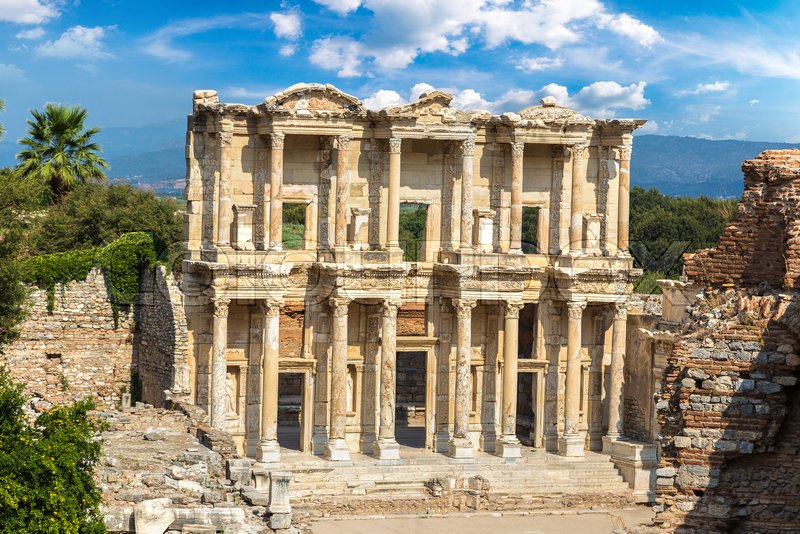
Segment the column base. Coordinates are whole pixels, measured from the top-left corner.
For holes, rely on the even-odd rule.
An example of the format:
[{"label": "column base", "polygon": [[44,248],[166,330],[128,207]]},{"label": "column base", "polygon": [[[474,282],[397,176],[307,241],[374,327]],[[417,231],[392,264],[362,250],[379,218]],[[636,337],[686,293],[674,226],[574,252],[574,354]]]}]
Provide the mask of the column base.
[{"label": "column base", "polygon": [[275,463],[280,462],[281,455],[279,443],[275,440],[263,440],[257,445],[256,452],[256,458],[258,462],[269,463]]},{"label": "column base", "polygon": [[619,440],[623,436],[609,434],[602,437],[602,453],[610,455],[612,454],[615,442]]},{"label": "column base", "polygon": [[495,455],[508,459],[517,458],[521,458],[521,444],[515,436],[502,436],[495,442]]},{"label": "column base", "polygon": [[399,460],[400,458],[399,445],[394,438],[378,438],[373,445],[373,456],[380,460]]},{"label": "column base", "polygon": [[474,458],[474,452],[473,445],[470,439],[465,437],[453,437],[448,444],[448,456],[457,459],[470,459]]},{"label": "column base", "polygon": [[349,449],[344,439],[340,438],[336,439],[329,439],[326,444],[324,456],[326,460],[335,461],[350,461],[350,456]]},{"label": "column base", "polygon": [[565,434],[558,439],[558,453],[563,456],[568,457],[585,457],[585,438],[580,432],[575,434]]},{"label": "column base", "polygon": [[434,436],[434,450],[438,453],[447,454],[448,450],[448,445],[451,439],[451,433],[447,430],[439,430]]}]

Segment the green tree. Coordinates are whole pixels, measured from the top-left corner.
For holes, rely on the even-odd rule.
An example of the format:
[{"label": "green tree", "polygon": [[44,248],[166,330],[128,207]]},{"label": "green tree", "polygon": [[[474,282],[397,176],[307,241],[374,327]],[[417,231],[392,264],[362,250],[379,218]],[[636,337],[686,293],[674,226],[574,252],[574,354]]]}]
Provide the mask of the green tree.
[{"label": "green tree", "polygon": [[60,204],[51,206],[36,223],[29,237],[30,254],[34,255],[68,251],[74,249],[83,249],[107,244],[127,232],[144,232],[152,234],[156,249],[162,254],[166,247],[180,244],[182,240],[183,224],[180,204],[172,198],[157,197],[154,193],[137,189],[127,185],[86,184],[77,187],[66,195]]},{"label": "green tree", "polygon": [[23,410],[25,403],[22,386],[12,381],[6,368],[0,366],[0,533],[92,534],[106,532],[100,508],[102,495],[93,478],[93,471],[101,456],[102,442],[96,439],[96,435],[104,426],[88,413],[94,408],[92,400],[80,401],[68,406],[60,406],[42,414],[31,424]]},{"label": "green tree", "polygon": [[20,160],[17,169],[22,176],[36,178],[49,186],[52,199],[57,204],[71,188],[80,183],[95,181],[104,181],[106,178],[104,170],[109,168],[108,163],[99,155],[100,146],[91,139],[99,132],[99,128],[84,129],[87,111],[79,106],[69,107],[58,104],[47,103],[43,111],[32,110],[33,120],[28,120],[28,136],[19,141],[25,148],[16,156]]}]

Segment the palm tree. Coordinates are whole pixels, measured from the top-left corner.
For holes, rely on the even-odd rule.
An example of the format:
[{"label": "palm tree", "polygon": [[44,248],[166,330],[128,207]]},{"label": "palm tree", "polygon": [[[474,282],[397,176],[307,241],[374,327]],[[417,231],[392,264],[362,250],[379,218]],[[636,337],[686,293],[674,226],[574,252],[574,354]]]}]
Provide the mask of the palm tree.
[{"label": "palm tree", "polygon": [[25,148],[16,156],[20,161],[16,169],[20,175],[37,179],[48,185],[54,202],[59,202],[69,190],[77,184],[93,181],[100,182],[106,179],[104,170],[109,168],[108,163],[99,155],[100,146],[91,139],[99,132],[99,128],[84,130],[87,111],[79,106],[69,107],[58,104],[47,103],[43,111],[32,110],[33,120],[28,120],[28,136],[19,141]]}]

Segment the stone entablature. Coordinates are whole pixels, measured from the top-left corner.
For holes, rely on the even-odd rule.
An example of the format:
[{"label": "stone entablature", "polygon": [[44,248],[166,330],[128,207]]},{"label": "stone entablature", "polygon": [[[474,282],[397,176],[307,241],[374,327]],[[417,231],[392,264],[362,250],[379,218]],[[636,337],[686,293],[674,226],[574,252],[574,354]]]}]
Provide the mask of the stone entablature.
[{"label": "stone entablature", "polygon": [[[300,448],[338,462],[356,450],[389,461],[401,454],[395,435],[398,380],[397,352],[423,353],[425,384],[413,384],[425,405],[415,407],[424,423],[424,447],[466,459],[478,448],[512,459],[520,456],[517,385],[520,375],[528,379],[530,433],[521,435],[523,442],[571,456],[603,448],[603,436],[623,439],[623,374],[627,303],[637,271],[626,249],[631,134],[644,120],[593,120],[545,98],[539,106],[501,116],[453,108],[451,94],[433,90],[412,103],[375,112],[365,110],[360,100],[329,85],[297,84],[256,105],[222,104],[214,91],[196,91],[187,139],[187,252],[183,275],[194,401],[210,412],[212,426],[232,432],[242,452],[267,463],[280,461],[280,429],[275,433],[280,398],[278,373],[301,375]],[[404,261],[398,226],[402,203],[426,206],[425,230],[415,262]],[[284,203],[304,205],[305,225],[301,248],[290,249],[282,240]],[[419,324],[398,334],[398,317],[411,306]],[[523,232],[523,218],[535,222],[536,230]]]}]

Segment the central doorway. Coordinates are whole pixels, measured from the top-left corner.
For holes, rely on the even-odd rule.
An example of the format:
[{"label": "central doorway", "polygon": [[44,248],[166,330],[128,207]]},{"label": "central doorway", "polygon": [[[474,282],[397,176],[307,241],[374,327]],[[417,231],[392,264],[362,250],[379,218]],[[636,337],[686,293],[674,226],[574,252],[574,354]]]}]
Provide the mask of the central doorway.
[{"label": "central doorway", "polygon": [[426,448],[426,442],[426,365],[427,353],[423,351],[398,351],[397,355],[396,368],[397,375],[396,384],[396,397],[395,432],[397,442],[402,446],[417,448]]},{"label": "central doorway", "polygon": [[278,399],[278,440],[280,447],[298,451],[302,450],[301,443],[301,422],[304,385],[304,374],[281,372],[279,376]]},{"label": "central doorway", "polygon": [[529,372],[518,373],[517,382],[516,430],[516,436],[523,445],[528,446],[534,445],[535,435],[536,414],[534,409],[535,387],[534,374]]}]

